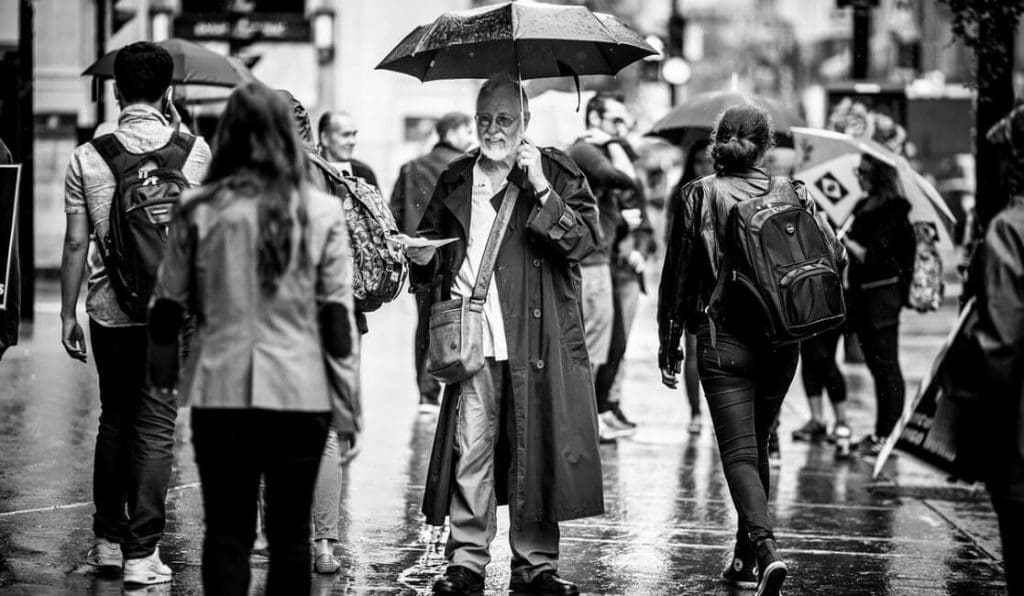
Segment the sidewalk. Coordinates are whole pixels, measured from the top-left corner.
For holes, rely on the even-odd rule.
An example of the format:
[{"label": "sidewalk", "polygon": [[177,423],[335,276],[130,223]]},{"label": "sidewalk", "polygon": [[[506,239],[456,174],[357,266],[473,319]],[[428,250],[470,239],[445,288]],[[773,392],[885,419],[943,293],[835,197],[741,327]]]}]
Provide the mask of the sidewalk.
[{"label": "sidewalk", "polygon": [[[943,475],[903,454],[886,467],[886,480],[880,484],[870,481],[870,461],[835,462],[830,447],[793,443],[788,437],[809,415],[798,376],[784,406],[781,432],[783,461],[773,472],[772,508],[781,549],[790,565],[786,594],[1000,594],[1005,592],[995,519],[984,493],[948,486]],[[602,447],[607,515],[562,524],[562,573],[590,594],[728,594],[717,578],[732,546],[735,520],[709,423],[698,437],[687,435],[688,408],[684,394],[662,388],[657,377],[653,296],[643,297],[627,365],[624,408],[641,426],[635,438]],[[98,406],[94,367],[70,361],[60,348],[54,288],[43,287],[36,323],[25,328],[21,345],[11,350],[0,364],[0,578],[1,594],[120,594],[120,580],[93,577],[81,561],[91,542],[91,470]],[[423,525],[419,510],[434,420],[418,413],[410,350],[415,305],[405,297],[371,316],[365,341],[364,402],[367,429],[361,454],[346,470],[342,509],[343,534],[337,550],[344,567],[337,576],[315,579],[316,594],[414,594],[428,591],[432,576],[444,568],[439,532]],[[201,503],[189,437],[188,411],[183,409],[179,418],[167,533],[160,552],[175,571],[175,582],[146,594],[200,594]],[[905,311],[902,361],[911,395],[950,323],[952,310],[927,316]],[[850,384],[852,424],[856,438],[873,427],[873,388],[864,366],[843,365]],[[507,521],[503,512],[487,580],[488,593],[503,593],[508,581]],[[254,585],[265,579],[266,559],[253,557]]]}]

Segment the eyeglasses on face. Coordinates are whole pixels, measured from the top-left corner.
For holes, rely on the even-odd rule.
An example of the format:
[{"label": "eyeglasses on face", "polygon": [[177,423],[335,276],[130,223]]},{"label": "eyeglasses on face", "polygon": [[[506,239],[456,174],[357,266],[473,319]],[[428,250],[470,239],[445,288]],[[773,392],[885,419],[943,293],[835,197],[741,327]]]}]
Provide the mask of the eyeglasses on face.
[{"label": "eyeglasses on face", "polygon": [[510,114],[500,113],[495,116],[485,113],[476,113],[475,118],[478,127],[482,130],[488,130],[491,126],[492,122],[497,124],[497,126],[503,129],[509,129],[516,121],[519,116]]}]

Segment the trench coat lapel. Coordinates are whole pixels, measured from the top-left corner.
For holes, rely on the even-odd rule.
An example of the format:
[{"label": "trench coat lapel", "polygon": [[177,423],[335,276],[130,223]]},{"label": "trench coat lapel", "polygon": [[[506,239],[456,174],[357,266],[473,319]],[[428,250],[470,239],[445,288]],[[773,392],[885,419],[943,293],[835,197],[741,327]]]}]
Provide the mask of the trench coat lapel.
[{"label": "trench coat lapel", "polygon": [[460,167],[446,170],[443,176],[443,182],[452,185],[453,189],[443,200],[444,204],[452,213],[462,229],[464,239],[468,237],[472,204],[472,172],[478,154],[478,150],[471,153],[474,159],[467,159]]}]

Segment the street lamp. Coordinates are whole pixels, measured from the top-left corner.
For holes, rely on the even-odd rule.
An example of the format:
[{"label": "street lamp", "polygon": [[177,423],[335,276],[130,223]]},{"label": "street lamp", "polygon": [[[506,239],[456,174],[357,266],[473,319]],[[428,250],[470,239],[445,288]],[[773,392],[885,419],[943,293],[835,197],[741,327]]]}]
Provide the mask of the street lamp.
[{"label": "street lamp", "polygon": [[335,13],[331,8],[325,7],[320,7],[311,14],[311,18],[313,31],[313,44],[317,51],[318,61],[320,65],[328,64],[334,60],[335,52],[334,27],[335,23]]}]

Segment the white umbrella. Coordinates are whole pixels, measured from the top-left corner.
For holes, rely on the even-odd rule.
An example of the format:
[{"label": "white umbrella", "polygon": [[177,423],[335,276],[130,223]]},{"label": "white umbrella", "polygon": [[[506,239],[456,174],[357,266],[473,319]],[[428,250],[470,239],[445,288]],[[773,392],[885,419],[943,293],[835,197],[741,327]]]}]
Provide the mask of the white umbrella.
[{"label": "white umbrella", "polygon": [[899,189],[911,206],[909,218],[912,223],[925,222],[933,226],[938,236],[938,244],[947,250],[952,248],[951,228],[957,220],[934,187],[911,167],[906,160],[875,141],[854,138],[846,134],[827,130],[793,127],[791,129],[798,154],[794,177],[804,181],[811,195],[837,226],[842,226],[849,217],[854,207],[864,194],[855,172],[863,154],[868,154],[896,170]]}]

